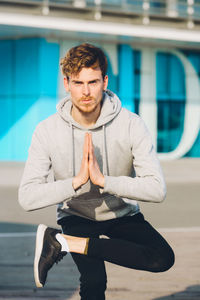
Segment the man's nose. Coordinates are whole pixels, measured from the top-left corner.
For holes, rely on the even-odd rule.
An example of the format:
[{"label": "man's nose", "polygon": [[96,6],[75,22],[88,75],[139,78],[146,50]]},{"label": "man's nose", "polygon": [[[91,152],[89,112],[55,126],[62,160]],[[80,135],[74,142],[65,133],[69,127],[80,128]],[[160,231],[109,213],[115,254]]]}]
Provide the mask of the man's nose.
[{"label": "man's nose", "polygon": [[90,93],[89,85],[88,84],[84,84],[83,87],[83,94],[85,95],[89,95]]}]

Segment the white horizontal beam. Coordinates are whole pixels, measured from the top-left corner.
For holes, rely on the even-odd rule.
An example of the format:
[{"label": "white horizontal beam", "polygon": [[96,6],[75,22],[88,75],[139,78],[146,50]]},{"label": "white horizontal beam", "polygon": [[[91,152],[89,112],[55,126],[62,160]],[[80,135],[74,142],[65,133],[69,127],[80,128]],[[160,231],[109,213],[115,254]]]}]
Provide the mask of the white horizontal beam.
[{"label": "white horizontal beam", "polygon": [[147,25],[137,25],[117,23],[110,22],[81,20],[81,19],[60,18],[60,17],[45,16],[22,14],[0,12],[0,25],[7,25],[29,27],[35,28],[56,30],[76,32],[81,32],[96,33],[110,35],[124,36],[144,38],[160,40],[178,41],[185,42],[191,42],[200,43],[200,36],[199,31],[195,30],[173,28],[159,27]]}]

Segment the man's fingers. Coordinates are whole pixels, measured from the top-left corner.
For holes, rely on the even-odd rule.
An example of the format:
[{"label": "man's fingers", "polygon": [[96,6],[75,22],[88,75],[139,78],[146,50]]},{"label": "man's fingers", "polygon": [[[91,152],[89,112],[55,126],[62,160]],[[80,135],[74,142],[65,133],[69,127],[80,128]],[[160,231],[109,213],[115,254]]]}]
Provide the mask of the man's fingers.
[{"label": "man's fingers", "polygon": [[93,160],[93,154],[94,154],[93,150],[92,137],[91,133],[88,134],[89,144],[89,159],[92,160]]},{"label": "man's fingers", "polygon": [[83,156],[86,160],[87,158],[88,160],[89,146],[89,135],[87,132],[85,135],[84,142],[83,153],[84,151]]}]

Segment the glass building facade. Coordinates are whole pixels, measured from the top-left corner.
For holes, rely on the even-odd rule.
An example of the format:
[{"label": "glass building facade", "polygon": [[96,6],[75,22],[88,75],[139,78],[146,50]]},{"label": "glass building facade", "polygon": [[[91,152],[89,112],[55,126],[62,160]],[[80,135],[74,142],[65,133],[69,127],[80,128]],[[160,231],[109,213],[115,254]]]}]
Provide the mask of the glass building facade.
[{"label": "glass building facade", "polygon": [[[191,117],[192,111],[200,110],[200,52],[195,50],[173,49],[161,49],[136,46],[129,44],[103,42],[96,45],[103,48],[108,58],[109,64],[108,70],[109,80],[109,88],[118,94],[124,107],[142,116],[153,137],[154,143],[158,153],[173,153],[178,147],[182,147],[182,153],[173,158],[188,157],[200,157],[200,139],[198,114]],[[27,157],[32,135],[35,127],[39,122],[56,112],[56,104],[65,94],[62,82],[62,77],[59,67],[59,60],[69,48],[80,43],[79,41],[64,40],[48,40],[44,38],[23,38],[0,40],[0,117],[1,121],[0,132],[0,161],[25,161]]]}]

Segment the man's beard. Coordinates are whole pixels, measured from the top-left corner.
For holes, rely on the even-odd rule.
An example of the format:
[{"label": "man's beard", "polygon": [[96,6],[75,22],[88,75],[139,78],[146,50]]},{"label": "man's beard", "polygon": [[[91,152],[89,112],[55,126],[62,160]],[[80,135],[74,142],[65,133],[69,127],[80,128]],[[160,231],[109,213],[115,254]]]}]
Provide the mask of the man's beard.
[{"label": "man's beard", "polygon": [[90,100],[95,100],[91,102],[93,103],[85,103],[79,106],[74,104],[77,110],[82,114],[87,115],[92,113],[96,110],[99,105],[101,106],[101,104],[96,104],[95,99],[96,98],[90,97],[83,97],[79,99],[79,103],[80,103],[85,100],[85,101]]}]

